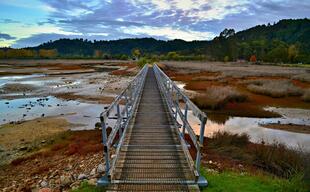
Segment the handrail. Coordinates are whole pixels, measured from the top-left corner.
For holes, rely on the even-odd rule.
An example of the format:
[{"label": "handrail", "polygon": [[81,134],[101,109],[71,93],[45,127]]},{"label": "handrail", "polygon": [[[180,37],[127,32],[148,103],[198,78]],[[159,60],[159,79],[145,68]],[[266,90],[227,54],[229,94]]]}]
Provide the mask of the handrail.
[{"label": "handrail", "polygon": [[[189,135],[197,151],[197,155],[195,161],[196,161],[195,168],[199,175],[199,179],[201,179],[200,171],[201,151],[202,146],[203,148],[203,143],[205,126],[207,119],[207,115],[203,112],[193,103],[191,101],[181,90],[159,67],[155,64],[153,67],[157,81],[161,91],[163,94],[167,103],[169,111],[177,123],[178,115],[182,122],[182,132],[179,134],[182,142],[185,142],[184,135],[186,130]],[[191,110],[194,116],[200,120],[200,135],[198,140],[196,135],[187,119],[189,109]],[[185,104],[185,109],[183,113],[179,102],[181,99]]]},{"label": "handrail", "polygon": [[[140,98],[148,69],[148,65],[145,65],[120,95],[117,96],[109,107],[105,111],[100,114],[100,118],[102,131],[102,136],[104,148],[104,156],[105,160],[106,168],[105,176],[100,179],[101,184],[108,183],[115,167],[115,163],[118,158],[119,151],[123,141],[129,122],[132,117],[135,110],[138,102]],[[114,142],[117,133],[119,133],[119,138],[116,151],[116,156],[110,162],[110,149]],[[117,118],[117,120],[108,137],[107,135],[107,128],[106,123],[108,118]],[[116,110],[116,113],[114,117],[109,117],[110,114]],[[121,109],[123,104],[125,106]]]}]

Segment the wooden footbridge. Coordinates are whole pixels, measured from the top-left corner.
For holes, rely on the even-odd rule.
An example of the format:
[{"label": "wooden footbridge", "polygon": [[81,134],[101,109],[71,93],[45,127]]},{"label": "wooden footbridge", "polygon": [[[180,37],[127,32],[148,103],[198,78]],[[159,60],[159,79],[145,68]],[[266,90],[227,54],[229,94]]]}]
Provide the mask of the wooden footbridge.
[{"label": "wooden footbridge", "polygon": [[[198,109],[178,87],[161,70],[156,64],[152,67],[146,65],[139,73],[129,85],[100,116],[102,129],[106,173],[102,178],[98,180],[98,185],[107,187],[108,191],[199,191],[199,186],[207,186],[207,181],[200,173],[201,147],[202,149],[204,131],[206,122],[206,115]],[[200,137],[198,139],[187,120],[188,113],[195,117],[200,121]],[[193,160],[188,150],[189,146],[184,139],[184,134],[188,134],[197,152],[197,157]],[[107,136],[107,122],[114,118],[112,130]]]}]

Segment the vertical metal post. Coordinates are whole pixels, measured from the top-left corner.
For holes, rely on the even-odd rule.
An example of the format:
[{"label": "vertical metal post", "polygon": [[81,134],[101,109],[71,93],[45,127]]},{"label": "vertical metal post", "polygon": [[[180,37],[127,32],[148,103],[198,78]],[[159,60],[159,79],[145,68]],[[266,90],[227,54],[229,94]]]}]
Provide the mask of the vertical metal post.
[{"label": "vertical metal post", "polygon": [[188,106],[187,102],[186,102],[184,114],[185,121],[184,122],[183,120],[183,124],[182,135],[184,139],[185,133],[185,122],[186,120],[187,121],[188,107]]},{"label": "vertical metal post", "polygon": [[196,170],[198,171],[199,175],[198,181],[197,182],[200,187],[204,187],[208,185],[208,183],[206,179],[202,176],[200,172],[201,156],[201,150],[203,146],[204,134],[206,122],[206,120],[204,117],[201,121],[200,134],[199,139],[199,143],[200,145],[198,150],[197,148],[196,165]]},{"label": "vertical metal post", "polygon": [[125,99],[126,105],[125,103],[126,111],[126,117],[128,121],[129,115],[129,109],[128,109],[129,107],[129,103],[127,93],[126,91],[125,95]]},{"label": "vertical metal post", "polygon": [[104,148],[104,155],[106,167],[106,171],[104,176],[99,179],[97,183],[99,184],[97,185],[105,186],[109,184],[110,182],[109,173],[110,175],[110,170],[109,153],[109,147],[107,141],[107,134],[106,129],[105,118],[102,116],[100,116],[101,125],[102,129],[102,137]]},{"label": "vertical metal post", "polygon": [[177,88],[176,91],[176,95],[175,108],[175,118],[177,122],[177,118],[178,112],[177,108],[179,108],[179,94]]},{"label": "vertical metal post", "polygon": [[[120,121],[120,125],[122,124],[122,116],[120,110],[120,106],[118,102],[117,106],[117,110],[118,120]],[[121,138],[122,134],[122,127],[120,126],[119,131],[119,138]]]}]

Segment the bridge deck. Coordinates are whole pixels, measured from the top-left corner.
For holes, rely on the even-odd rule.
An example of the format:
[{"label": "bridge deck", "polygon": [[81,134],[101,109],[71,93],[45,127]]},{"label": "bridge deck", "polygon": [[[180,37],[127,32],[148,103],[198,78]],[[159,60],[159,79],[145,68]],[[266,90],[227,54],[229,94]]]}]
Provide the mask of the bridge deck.
[{"label": "bridge deck", "polygon": [[199,191],[198,187],[195,183],[195,176],[193,172],[190,168],[180,142],[177,129],[164,101],[157,84],[153,69],[149,67],[140,102],[138,107],[125,135],[125,139],[120,151],[115,167],[114,173],[112,176],[112,184],[108,189],[119,191]]}]

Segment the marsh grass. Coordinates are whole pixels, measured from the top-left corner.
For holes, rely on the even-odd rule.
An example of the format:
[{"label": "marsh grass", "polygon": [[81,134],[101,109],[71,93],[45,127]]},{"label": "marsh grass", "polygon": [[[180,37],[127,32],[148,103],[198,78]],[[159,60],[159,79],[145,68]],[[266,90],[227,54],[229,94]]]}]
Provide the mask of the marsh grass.
[{"label": "marsh grass", "polygon": [[268,145],[263,142],[259,144],[255,144],[250,142],[250,137],[246,134],[232,134],[234,133],[220,131],[213,134],[212,138],[208,139],[208,149],[215,151],[221,155],[238,160],[257,167],[265,171],[273,174],[280,177],[287,178],[291,178],[298,174],[303,174],[307,171],[304,170],[309,170],[309,158],[307,158],[308,154],[299,150],[294,150],[287,147],[283,144],[279,143],[275,143]]},{"label": "marsh grass", "polygon": [[277,98],[289,96],[300,96],[303,94],[303,90],[298,87],[297,87],[289,80],[250,80],[252,81],[247,81],[248,84],[247,89],[252,92],[258,94],[266,95],[272,97]]},{"label": "marsh grass", "polygon": [[243,102],[247,99],[247,95],[242,94],[235,89],[231,87],[227,86],[223,87],[215,86],[211,86],[213,87],[208,88],[204,94],[197,95],[193,98],[193,102],[197,104],[200,107],[206,109],[219,109],[224,107],[227,103],[232,102]]}]

